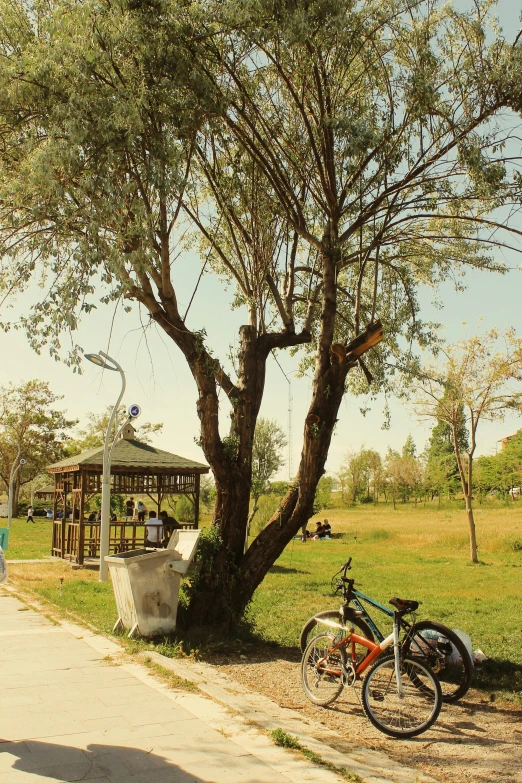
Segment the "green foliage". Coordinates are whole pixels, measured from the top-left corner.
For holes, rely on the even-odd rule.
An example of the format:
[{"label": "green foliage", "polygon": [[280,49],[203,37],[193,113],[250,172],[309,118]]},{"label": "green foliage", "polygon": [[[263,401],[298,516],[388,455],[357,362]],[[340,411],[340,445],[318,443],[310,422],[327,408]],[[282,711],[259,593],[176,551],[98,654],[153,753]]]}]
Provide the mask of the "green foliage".
[{"label": "green foliage", "polygon": [[193,522],[195,517],[194,505],[186,495],[181,495],[176,503],[175,511],[176,517],[179,522],[186,523]]},{"label": "green foliage", "polygon": [[0,388],[0,477],[6,487],[8,487],[11,468],[17,456],[17,446],[20,445],[20,457],[26,461],[18,472],[15,488],[15,511],[19,486],[26,484],[45,471],[46,467],[64,456],[71,429],[77,421],[68,420],[64,412],[56,409],[55,404],[64,397],[52,393],[49,383],[37,380],[32,380],[16,386],[12,383]]},{"label": "green foliage", "polygon": [[251,495],[255,498],[268,491],[270,480],[284,464],[282,452],[287,444],[286,436],[276,421],[260,417],[257,421],[255,430],[252,457],[252,486]]},{"label": "green foliage", "polygon": [[384,475],[381,456],[374,450],[362,447],[359,452],[348,452],[345,456],[339,475],[344,503],[349,499],[352,504],[359,500],[370,498],[369,502],[378,500],[379,493],[383,487]]},{"label": "green foliage", "polygon": [[[75,455],[87,450],[103,446],[105,442],[106,433],[112,411],[112,406],[108,406],[102,414],[90,413],[87,414],[87,425],[77,433],[76,437],[68,442],[67,447],[67,453],[71,456]],[[158,423],[144,422],[136,428],[136,438],[145,443],[151,443],[154,435],[160,434],[163,428],[163,423]],[[118,410],[117,424],[119,428],[126,419],[127,408],[123,405]],[[134,427],[137,422],[132,422]]]},{"label": "green foliage", "polygon": [[332,477],[328,476],[323,476],[319,481],[316,490],[314,502],[314,513],[317,513],[322,510],[330,507],[333,481]]},{"label": "green foliage", "polygon": [[339,767],[330,762],[324,760],[321,756],[300,743],[297,737],[289,734],[279,727],[270,732],[270,735],[275,744],[281,747],[298,751],[311,762],[334,772],[350,783],[363,783],[362,778],[357,774],[343,767]]},{"label": "green foliage", "polygon": [[214,593],[220,597],[219,606],[220,622],[215,624],[225,632],[236,627],[241,618],[238,618],[233,608],[233,596],[240,587],[240,579],[239,570],[231,550],[223,544],[222,534],[218,526],[213,526],[203,529],[199,538],[192,573],[182,584],[180,591],[179,624],[182,628],[190,610],[190,606],[201,591],[205,595]]},{"label": "green foliage", "polygon": [[215,503],[216,495],[216,488],[213,479],[209,476],[202,475],[200,483],[200,499],[207,513],[211,511]]},{"label": "green foliage", "polygon": [[301,750],[301,745],[298,740],[298,738],[291,735],[286,732],[280,728],[276,728],[270,732],[270,735],[275,744],[281,747],[297,750]]},{"label": "green foliage", "polygon": [[[111,493],[110,498],[110,511],[121,516],[125,510],[125,503],[126,499],[124,495]],[[92,498],[90,499],[89,503],[93,508],[100,509],[102,501],[101,494],[97,494]]]}]

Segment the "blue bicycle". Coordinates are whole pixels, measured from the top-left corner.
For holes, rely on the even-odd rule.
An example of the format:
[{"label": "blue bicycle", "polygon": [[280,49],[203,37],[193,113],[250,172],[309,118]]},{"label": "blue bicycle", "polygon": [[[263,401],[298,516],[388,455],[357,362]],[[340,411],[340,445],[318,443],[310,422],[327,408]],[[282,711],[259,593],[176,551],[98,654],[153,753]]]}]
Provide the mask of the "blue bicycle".
[{"label": "blue bicycle", "polygon": [[[473,661],[462,639],[453,631],[442,624],[427,620],[410,623],[403,616],[399,623],[404,633],[402,644],[402,654],[422,659],[435,673],[440,683],[444,702],[453,702],[463,697],[469,689],[473,674]],[[339,610],[330,610],[318,613],[308,620],[301,631],[300,642],[301,652],[305,650],[312,637],[317,634],[317,628],[331,623],[335,626],[353,624],[368,640],[382,642],[386,635],[382,633],[365,607],[365,603],[393,619],[394,612],[355,588],[353,579],[347,577],[347,571],[351,569],[351,557],[332,578],[332,584],[336,593],[342,593],[344,601]]]}]

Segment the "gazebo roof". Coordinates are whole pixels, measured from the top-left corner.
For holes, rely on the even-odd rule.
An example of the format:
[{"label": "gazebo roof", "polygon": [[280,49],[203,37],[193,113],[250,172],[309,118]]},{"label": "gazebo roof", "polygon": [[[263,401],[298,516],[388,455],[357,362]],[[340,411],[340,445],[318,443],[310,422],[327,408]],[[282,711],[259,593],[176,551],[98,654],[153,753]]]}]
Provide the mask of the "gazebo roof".
[{"label": "gazebo roof", "polygon": [[34,492],[35,496],[44,494],[53,495],[54,493],[54,484],[50,484],[40,488]]},{"label": "gazebo roof", "polygon": [[[162,472],[202,474],[210,472],[208,466],[165,451],[134,439],[130,439],[123,437],[115,444],[112,456],[111,469],[119,472],[127,469],[153,472],[157,470]],[[103,447],[97,447],[60,461],[47,467],[48,473],[71,472],[78,471],[82,468],[103,470]]]}]

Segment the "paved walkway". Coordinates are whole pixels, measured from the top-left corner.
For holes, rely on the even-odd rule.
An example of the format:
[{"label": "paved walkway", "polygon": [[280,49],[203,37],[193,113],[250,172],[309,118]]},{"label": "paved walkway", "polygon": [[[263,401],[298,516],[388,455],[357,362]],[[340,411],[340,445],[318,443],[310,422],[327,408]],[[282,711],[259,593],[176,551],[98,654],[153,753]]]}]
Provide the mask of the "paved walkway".
[{"label": "paved walkway", "polygon": [[311,762],[299,755],[275,746],[267,733],[276,726],[299,738],[301,743],[335,766],[357,774],[352,778],[363,783],[437,783],[431,777],[392,761],[382,753],[353,745],[345,755],[326,744],[337,737],[322,726],[320,743],[310,725],[297,712],[276,706],[272,701],[222,677],[212,666],[170,660],[151,652],[150,658],[199,686],[200,692],[175,690],[162,684],[144,665],[124,662],[120,645],[103,636],[66,622],[56,625],[0,588],[0,783],[32,783],[95,780],[99,783],[283,783],[305,781],[316,783],[340,783],[341,778],[334,772]]},{"label": "paved walkway", "polygon": [[66,627],[55,625],[14,598],[0,591],[0,783],[41,783],[45,781],[66,781],[95,780],[102,783],[286,783],[296,780],[340,783],[337,775],[272,744],[268,738],[214,702],[196,693],[174,691],[161,684],[140,665],[111,665],[106,652],[114,652],[114,644],[103,637],[85,633],[85,639],[75,637]]}]

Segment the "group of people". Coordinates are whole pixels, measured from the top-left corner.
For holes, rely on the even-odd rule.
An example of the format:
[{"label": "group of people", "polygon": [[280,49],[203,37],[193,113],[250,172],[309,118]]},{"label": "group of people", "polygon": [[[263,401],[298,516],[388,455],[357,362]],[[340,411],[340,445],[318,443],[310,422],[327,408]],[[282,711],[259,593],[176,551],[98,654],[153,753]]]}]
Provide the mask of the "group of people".
[{"label": "group of people", "polygon": [[332,534],[332,529],[328,519],[324,519],[322,523],[319,519],[316,523],[316,530],[312,533],[306,529],[303,533],[302,540],[313,540],[330,539]]},{"label": "group of people", "polygon": [[134,498],[130,497],[126,502],[126,521],[132,521],[136,516],[138,522],[144,522],[145,520],[146,509],[145,505],[142,500],[138,500],[135,504]]},{"label": "group of people", "polygon": [[[158,516],[155,510],[151,510],[148,515],[148,519],[145,525],[145,548],[158,548],[167,546],[173,531],[182,527],[176,519],[168,514],[165,510],[160,511]],[[146,506],[140,499],[136,503],[132,497],[127,500],[125,505],[127,521],[133,521],[137,516],[137,521],[145,524]],[[88,522],[101,522],[101,509],[89,513]],[[27,522],[34,522],[33,515],[34,511],[33,506],[29,506],[27,513]],[[111,522],[117,522],[117,516],[113,513],[110,518]],[[57,514],[57,518],[63,518],[63,511]],[[66,509],[66,519],[70,514],[70,509]],[[51,519],[53,510],[49,510]]]}]

